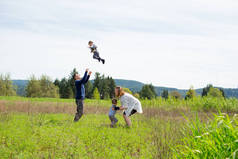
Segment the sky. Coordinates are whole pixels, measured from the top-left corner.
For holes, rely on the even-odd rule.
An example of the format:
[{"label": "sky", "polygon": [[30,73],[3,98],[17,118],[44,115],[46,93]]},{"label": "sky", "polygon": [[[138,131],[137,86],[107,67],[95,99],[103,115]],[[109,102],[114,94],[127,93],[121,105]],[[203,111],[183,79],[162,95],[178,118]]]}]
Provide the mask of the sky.
[{"label": "sky", "polygon": [[[123,0],[117,1],[99,0],[0,0],[0,74],[10,73],[12,79],[29,79],[32,74],[38,77],[42,75],[47,75],[53,79],[67,77],[74,67],[83,75],[86,68],[99,73],[119,79],[135,80],[157,86],[173,87],[187,90],[189,87],[200,88],[210,84],[221,87],[238,88],[238,82],[238,4],[237,0],[156,0]],[[94,60],[87,45],[90,39],[97,45],[101,57],[106,59],[105,65]]]}]

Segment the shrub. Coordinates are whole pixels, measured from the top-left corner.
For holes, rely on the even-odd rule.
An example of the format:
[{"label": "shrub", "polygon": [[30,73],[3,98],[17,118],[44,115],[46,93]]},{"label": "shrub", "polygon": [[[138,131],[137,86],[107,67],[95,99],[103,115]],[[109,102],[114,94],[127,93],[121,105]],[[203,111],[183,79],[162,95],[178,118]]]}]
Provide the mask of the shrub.
[{"label": "shrub", "polygon": [[31,77],[26,87],[26,93],[27,97],[50,97],[55,98],[59,97],[59,88],[56,86],[54,84],[51,79],[47,76],[42,75],[40,79],[36,79],[36,77],[34,76]]},{"label": "shrub", "polygon": [[192,86],[186,93],[185,99],[193,99],[196,95],[196,93],[194,89],[193,88]]},{"label": "shrub", "polygon": [[209,90],[208,95],[209,97],[213,97],[222,98],[223,96],[222,91],[220,89],[211,87]]},{"label": "shrub", "polygon": [[93,98],[99,100],[100,99],[100,95],[98,89],[96,87],[93,92]]},{"label": "shrub", "polygon": [[171,91],[173,92],[170,92],[170,96],[175,98],[176,99],[181,99],[182,97],[182,96],[179,92],[175,91]]},{"label": "shrub", "polygon": [[0,95],[3,96],[12,96],[16,95],[16,88],[14,87],[10,78],[10,75],[8,74],[4,75],[0,75]]}]

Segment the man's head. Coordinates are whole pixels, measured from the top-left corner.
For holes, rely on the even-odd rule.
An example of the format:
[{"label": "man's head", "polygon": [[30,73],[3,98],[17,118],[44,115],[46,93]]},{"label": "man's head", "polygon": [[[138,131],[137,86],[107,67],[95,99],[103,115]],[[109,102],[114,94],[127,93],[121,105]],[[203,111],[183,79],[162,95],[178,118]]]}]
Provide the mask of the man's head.
[{"label": "man's head", "polygon": [[75,75],[74,73],[74,79],[76,80],[80,80],[80,76],[77,72]]},{"label": "man's head", "polygon": [[91,42],[90,40],[88,43],[89,46],[92,46],[93,44],[92,40]]}]

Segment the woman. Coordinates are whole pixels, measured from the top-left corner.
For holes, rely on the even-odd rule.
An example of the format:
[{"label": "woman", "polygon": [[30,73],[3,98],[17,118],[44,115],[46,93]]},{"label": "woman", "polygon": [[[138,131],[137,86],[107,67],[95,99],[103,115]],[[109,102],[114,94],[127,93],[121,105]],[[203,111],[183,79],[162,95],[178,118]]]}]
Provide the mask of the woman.
[{"label": "woman", "polygon": [[119,87],[117,87],[115,88],[115,92],[116,98],[117,96],[120,100],[121,104],[121,109],[124,109],[123,116],[127,125],[130,127],[131,125],[131,121],[129,117],[134,114],[138,112],[139,113],[143,113],[140,101],[136,98],[130,94],[125,92],[124,92],[123,88]]}]

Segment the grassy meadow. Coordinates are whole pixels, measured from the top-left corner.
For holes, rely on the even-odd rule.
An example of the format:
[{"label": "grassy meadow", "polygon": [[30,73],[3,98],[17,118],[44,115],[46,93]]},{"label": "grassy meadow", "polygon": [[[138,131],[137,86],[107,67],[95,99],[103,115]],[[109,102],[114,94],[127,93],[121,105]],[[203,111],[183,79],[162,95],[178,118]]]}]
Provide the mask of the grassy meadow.
[{"label": "grassy meadow", "polygon": [[238,99],[232,99],[206,98],[197,97],[192,100],[181,100],[171,99],[165,100],[160,98],[153,100],[141,100],[144,114],[137,114],[131,117],[132,123],[132,128],[126,127],[122,116],[122,112],[118,112],[116,116],[120,120],[115,128],[110,128],[110,122],[107,115],[109,108],[111,104],[110,100],[86,100],[85,103],[84,115],[80,121],[76,123],[73,122],[74,115],[76,107],[73,99],[35,98],[11,97],[0,97],[0,158],[40,158],[94,158],[98,159],[109,158],[166,158],[238,158],[238,122],[236,114],[238,110]]}]

